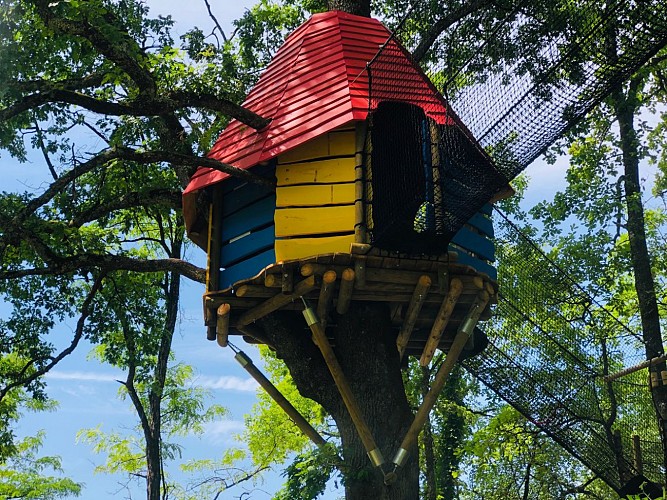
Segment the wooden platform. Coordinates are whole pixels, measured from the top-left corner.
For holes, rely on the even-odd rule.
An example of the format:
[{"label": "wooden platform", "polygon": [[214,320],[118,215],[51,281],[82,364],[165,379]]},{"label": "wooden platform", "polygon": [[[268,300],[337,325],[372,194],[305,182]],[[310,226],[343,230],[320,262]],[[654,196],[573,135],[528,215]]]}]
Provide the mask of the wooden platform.
[{"label": "wooden platform", "polygon": [[303,310],[303,304],[299,298],[302,294],[317,311],[326,328],[332,342],[331,328],[335,326],[338,315],[345,312],[352,301],[386,302],[389,306],[394,333],[406,340],[405,354],[422,356],[437,316],[443,324],[442,312],[452,284],[461,288],[460,295],[444,324],[444,331],[437,344],[440,349],[447,350],[459,326],[480,296],[487,294],[488,302],[484,302],[480,320],[490,319],[491,313],[490,306],[497,301],[497,285],[495,281],[471,267],[456,262],[456,253],[452,252],[439,257],[425,258],[407,258],[364,254],[363,246],[354,253],[336,253],[272,264],[250,279],[242,280],[225,290],[207,293],[204,297],[205,322],[209,330],[209,338],[215,339],[218,320],[217,309],[224,304],[230,305],[228,316],[225,320],[225,335],[241,334],[247,342],[264,343],[261,333],[252,325],[255,321],[279,309],[299,311]]}]

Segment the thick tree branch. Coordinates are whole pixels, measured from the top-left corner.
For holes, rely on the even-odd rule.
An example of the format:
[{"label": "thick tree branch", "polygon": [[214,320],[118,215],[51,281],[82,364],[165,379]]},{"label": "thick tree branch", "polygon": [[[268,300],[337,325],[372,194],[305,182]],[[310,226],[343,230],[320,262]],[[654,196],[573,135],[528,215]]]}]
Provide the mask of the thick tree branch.
[{"label": "thick tree branch", "polygon": [[261,129],[268,125],[269,120],[258,115],[229,100],[221,98],[209,93],[199,94],[192,92],[180,92],[172,93],[168,96],[145,97],[121,102],[116,102],[100,100],[77,91],[59,88],[43,88],[22,98],[12,105],[0,110],[0,120],[8,120],[28,110],[33,109],[48,103],[63,103],[78,106],[96,113],[113,116],[163,116],[172,114],[177,110],[190,107],[203,108],[222,113],[232,117],[255,129]]},{"label": "thick tree branch", "polygon": [[276,182],[272,179],[268,179],[211,158],[186,155],[169,151],[148,151],[142,152],[125,148],[120,154],[121,158],[145,163],[158,162],[165,162],[175,164],[183,165],[208,167],[247,181],[273,187]]},{"label": "thick tree branch", "polygon": [[77,324],[74,336],[69,346],[61,351],[58,355],[52,358],[50,362],[41,368],[36,370],[28,376],[24,376],[4,386],[0,391],[0,401],[13,389],[18,387],[27,385],[36,380],[49,371],[63,359],[74,351],[82,337],[86,321],[91,312],[92,303],[101,287],[105,276],[103,272],[101,275],[96,278],[83,303],[80,316]]},{"label": "thick tree branch", "polygon": [[0,271],[0,280],[14,279],[31,276],[50,275],[56,275],[80,272],[96,269],[107,272],[116,271],[155,272],[173,272],[200,283],[205,283],[206,270],[181,259],[171,258],[147,260],[133,258],[121,255],[87,253],[68,257],[48,263],[47,267]]},{"label": "thick tree branch", "polygon": [[488,0],[469,0],[456,8],[450,12],[444,17],[440,19],[422,36],[421,40],[416,48],[412,53],[413,59],[417,62],[421,61],[440,34],[457,22],[469,15],[493,3]]},{"label": "thick tree branch", "polygon": [[231,101],[221,98],[209,93],[198,93],[182,91],[170,93],[168,97],[181,107],[192,107],[203,108],[219,112],[236,119],[254,129],[260,130],[266,127],[272,121],[268,118],[262,117],[251,111]]},{"label": "thick tree branch", "polygon": [[166,189],[157,189],[144,192],[130,192],[123,195],[108,202],[97,205],[81,213],[69,222],[70,227],[79,227],[88,222],[90,222],[106,215],[114,211],[119,210],[136,207],[163,206],[176,209],[181,207],[182,197],[182,193],[178,191]]},{"label": "thick tree branch", "polygon": [[25,207],[10,220],[0,220],[0,229],[3,233],[0,239],[6,244],[22,236],[24,222],[37,210],[48,203],[68,185],[76,179],[98,167],[116,159],[124,159],[143,163],[162,162],[193,166],[203,166],[215,169],[250,182],[273,186],[273,181],[210,158],[192,156],[166,151],[148,151],[142,152],[122,147],[113,147],[104,151],[87,161],[78,165],[62,175],[56,180],[39,196],[27,203]]},{"label": "thick tree branch", "polygon": [[39,196],[28,202],[24,208],[18,213],[7,223],[0,221],[0,228],[4,232],[3,239],[6,239],[8,235],[12,235],[20,232],[24,222],[38,209],[48,203],[67,186],[76,179],[100,166],[105,164],[112,160],[120,158],[121,150],[117,148],[111,148],[102,152],[85,162],[80,164],[63,174],[56,180]]},{"label": "thick tree branch", "polygon": [[28,92],[43,92],[56,89],[67,90],[80,90],[86,88],[96,87],[101,85],[106,75],[102,73],[95,73],[79,78],[74,78],[54,81],[41,79],[29,80],[17,80],[4,83],[10,90],[18,91],[23,93]]}]

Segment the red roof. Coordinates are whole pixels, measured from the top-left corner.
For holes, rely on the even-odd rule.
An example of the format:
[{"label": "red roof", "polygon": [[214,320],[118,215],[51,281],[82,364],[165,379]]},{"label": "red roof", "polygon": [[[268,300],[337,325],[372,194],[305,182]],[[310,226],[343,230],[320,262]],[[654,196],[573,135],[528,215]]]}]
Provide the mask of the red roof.
[{"label": "red roof", "polygon": [[[372,69],[373,93],[371,107],[383,100],[399,100],[416,104],[439,123],[449,122],[450,111],[444,100],[419,68],[413,63],[405,50],[393,39],[389,40],[391,34],[379,21],[336,11],[332,11],[315,15],[289,36],[244,102],[243,106],[272,121],[264,130],[257,131],[234,119],[225,129],[209,153],[208,157],[245,169],[271,159],[320,135],[352,121],[366,119],[369,107],[369,92],[366,65],[375,58],[380,47],[387,43],[382,55],[373,62]],[[194,192],[224,179],[229,175],[209,168],[199,168],[184,193]]]}]

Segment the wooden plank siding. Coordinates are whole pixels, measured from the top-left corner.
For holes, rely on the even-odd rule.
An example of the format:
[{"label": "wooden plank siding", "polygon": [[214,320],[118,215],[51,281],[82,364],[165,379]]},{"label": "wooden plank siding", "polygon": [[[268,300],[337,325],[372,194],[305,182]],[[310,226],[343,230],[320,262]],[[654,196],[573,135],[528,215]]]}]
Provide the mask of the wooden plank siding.
[{"label": "wooden plank siding", "polygon": [[279,261],[335,252],[349,252],[354,239],[355,209],[355,130],[349,127],[338,129],[320,136],[299,147],[279,156],[276,171],[277,182],[275,219],[276,257]]},{"label": "wooden plank siding", "polygon": [[[236,179],[229,179],[218,186],[214,196],[221,200],[216,218],[221,221],[218,239],[219,289],[226,289],[236,282],[253,276],[266,266],[275,262],[275,252],[274,248],[275,236],[274,214],[276,203],[275,193],[271,188],[256,184],[243,182]],[[273,174],[274,166],[253,168],[263,175]]]},{"label": "wooden plank siding", "polygon": [[450,245],[450,250],[455,251],[458,255],[458,262],[469,265],[479,271],[486,274],[493,280],[497,280],[497,270],[493,264],[495,261],[495,249],[493,223],[491,219],[492,208],[490,204],[487,204],[476,214],[469,220],[463,228],[456,233]]}]

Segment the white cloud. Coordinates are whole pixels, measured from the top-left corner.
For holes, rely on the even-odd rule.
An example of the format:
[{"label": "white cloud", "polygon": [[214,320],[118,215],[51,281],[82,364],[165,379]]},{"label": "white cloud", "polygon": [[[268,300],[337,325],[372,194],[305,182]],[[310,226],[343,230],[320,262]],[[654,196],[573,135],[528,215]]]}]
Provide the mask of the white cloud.
[{"label": "white cloud", "polygon": [[235,435],[243,431],[245,428],[244,422],[237,420],[222,420],[204,424],[204,435],[206,439],[215,444],[224,444],[228,446],[234,444],[238,444],[234,438]]},{"label": "white cloud", "polygon": [[107,373],[84,371],[68,371],[52,370],[45,375],[46,378],[54,380],[84,381],[93,382],[115,382],[118,380],[122,380],[126,377],[121,373],[114,374],[112,373]]},{"label": "white cloud", "polygon": [[214,377],[202,375],[195,380],[195,384],[210,389],[232,390],[248,392],[253,392],[258,388],[258,384],[254,379],[250,378],[243,379],[235,376],[224,376]]}]

